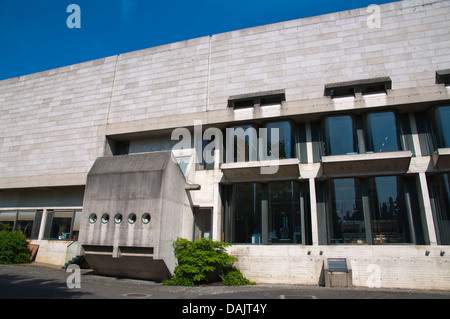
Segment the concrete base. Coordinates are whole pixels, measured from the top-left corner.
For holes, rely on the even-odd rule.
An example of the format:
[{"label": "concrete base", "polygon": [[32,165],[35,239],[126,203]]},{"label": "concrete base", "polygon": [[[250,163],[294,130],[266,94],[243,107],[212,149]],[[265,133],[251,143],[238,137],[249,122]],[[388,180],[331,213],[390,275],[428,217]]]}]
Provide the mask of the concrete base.
[{"label": "concrete base", "polygon": [[352,276],[351,271],[347,272],[348,273],[342,272],[332,272],[326,271],[325,274],[325,286],[328,287],[352,287]]},{"label": "concrete base", "polygon": [[151,257],[131,256],[126,256],[119,258],[113,258],[109,255],[86,254],[84,257],[85,259],[95,272],[95,273],[106,276],[121,277],[146,280],[159,281],[169,279],[171,275],[164,261],[162,260],[156,260]]},{"label": "concrete base", "polygon": [[[346,258],[348,263],[351,267],[348,284],[357,287],[417,289],[450,290],[450,273],[449,269],[450,259],[448,252],[449,246],[382,245],[350,245],[320,246],[288,245],[233,245],[227,249],[231,256],[239,257],[235,265],[248,279],[258,283],[317,285],[326,285],[325,280],[326,273],[324,263],[328,257],[335,257]],[[341,278],[331,278],[330,285],[338,285],[343,279]]]}]

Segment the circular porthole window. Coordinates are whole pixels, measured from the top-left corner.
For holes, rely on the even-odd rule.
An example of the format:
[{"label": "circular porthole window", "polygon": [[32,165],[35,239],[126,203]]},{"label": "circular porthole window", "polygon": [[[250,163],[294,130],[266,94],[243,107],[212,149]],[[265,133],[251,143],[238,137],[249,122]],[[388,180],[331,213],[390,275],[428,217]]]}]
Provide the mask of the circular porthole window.
[{"label": "circular porthole window", "polygon": [[148,224],[149,223],[151,218],[149,213],[144,213],[142,217],[142,221],[144,224]]},{"label": "circular porthole window", "polygon": [[105,224],[109,222],[109,215],[105,213],[106,214],[103,214],[101,219],[103,224]]},{"label": "circular porthole window", "polygon": [[90,215],[89,217],[89,221],[92,225],[93,224],[97,221],[97,215],[94,213]]},{"label": "circular porthole window", "polygon": [[128,221],[130,224],[134,224],[136,221],[136,215],[133,213],[132,213],[128,215]]},{"label": "circular porthole window", "polygon": [[122,216],[123,215],[119,213],[115,215],[114,220],[116,224],[120,224],[121,223],[123,218]]}]

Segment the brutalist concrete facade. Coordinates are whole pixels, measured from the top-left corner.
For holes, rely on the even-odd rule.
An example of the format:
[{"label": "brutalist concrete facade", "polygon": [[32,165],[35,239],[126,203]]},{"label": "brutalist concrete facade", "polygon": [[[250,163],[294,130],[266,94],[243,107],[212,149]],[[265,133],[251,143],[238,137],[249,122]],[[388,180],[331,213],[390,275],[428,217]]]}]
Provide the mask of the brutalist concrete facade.
[{"label": "brutalist concrete facade", "polygon": [[[82,239],[83,207],[88,173],[97,158],[122,153],[134,154],[173,150],[179,140],[172,138],[173,129],[186,127],[193,134],[191,147],[177,148],[173,153],[184,173],[187,184],[200,184],[200,190],[190,191],[192,211],[210,211],[211,227],[202,232],[215,240],[232,240],[231,253],[239,258],[237,265],[250,280],[262,282],[317,284],[323,280],[325,258],[346,258],[352,269],[352,284],[357,286],[450,289],[447,217],[442,215],[446,201],[441,185],[450,172],[448,146],[441,143],[434,129],[438,112],[445,124],[450,96],[448,76],[450,49],[450,7],[448,1],[406,0],[377,6],[379,12],[364,8],[278,23],[179,42],[6,80],[0,82],[0,215],[14,219],[13,228],[19,224],[26,212],[34,212],[33,241],[41,245],[37,259],[59,263],[65,260],[57,252],[65,250],[76,232]],[[226,162],[220,151],[214,150],[215,161],[208,166],[194,162],[194,149],[208,128],[224,129],[236,125],[263,127],[277,121],[289,122],[293,130],[291,155],[279,160],[279,174],[261,175],[258,169],[265,165],[258,161]],[[236,239],[236,191],[244,184],[262,188],[257,216],[265,216],[255,230],[247,230],[250,239]],[[284,225],[276,227],[273,190],[278,182],[289,182],[301,191],[301,225],[292,226],[290,219],[282,219]],[[398,148],[388,151],[371,150],[368,141],[368,115],[382,112],[390,114],[397,124]],[[327,118],[348,115],[354,122],[355,150],[335,155],[327,149]],[[359,220],[332,219],[340,213],[333,205],[339,198],[331,196],[330,187],[344,181],[353,183]],[[390,208],[405,212],[405,220],[397,220],[397,242],[386,243],[386,236],[375,227],[388,227],[373,212]],[[390,180],[397,181],[402,204],[395,198],[384,208],[373,203],[382,182]],[[358,225],[362,238],[335,237],[337,224],[348,230],[351,225]],[[66,211],[73,212],[71,232],[53,230],[54,224],[67,222]],[[279,234],[282,227],[290,229],[290,240]],[[407,236],[400,236],[401,228],[409,228]]]},{"label": "brutalist concrete facade", "polygon": [[154,280],[168,279],[173,271],[176,263],[172,244],[178,237],[192,238],[193,213],[189,194],[186,190],[187,185],[184,176],[170,151],[98,158],[88,174],[81,218],[78,255],[82,255],[93,269],[99,274]]}]

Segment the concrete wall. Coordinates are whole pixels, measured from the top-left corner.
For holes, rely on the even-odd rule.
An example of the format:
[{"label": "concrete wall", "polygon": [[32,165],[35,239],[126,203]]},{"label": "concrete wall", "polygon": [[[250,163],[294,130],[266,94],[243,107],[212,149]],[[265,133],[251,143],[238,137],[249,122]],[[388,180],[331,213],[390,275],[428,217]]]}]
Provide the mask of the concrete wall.
[{"label": "concrete wall", "polygon": [[[407,0],[380,5],[380,27],[370,27],[371,12],[363,8],[224,33],[170,44],[6,80],[0,82],[0,189],[7,190],[0,197],[0,207],[12,207],[19,204],[22,195],[10,189],[85,185],[88,172],[97,157],[107,155],[106,137],[131,140],[130,149],[132,153],[166,150],[173,146],[166,133],[177,127],[192,127],[196,119],[204,125],[223,126],[235,121],[259,121],[279,117],[292,118],[306,123],[308,163],[300,164],[300,178],[310,180],[313,246],[233,246],[229,251],[240,257],[239,266],[249,278],[258,282],[296,282],[317,284],[324,257],[347,257],[352,264],[354,285],[364,286],[367,281],[367,264],[378,264],[382,270],[382,287],[449,288],[448,253],[442,257],[438,254],[447,247],[437,245],[425,173],[434,170],[430,156],[421,156],[418,137],[413,127],[414,148],[408,172],[416,175],[421,195],[419,200],[426,217],[431,246],[364,246],[352,247],[318,246],[315,193],[315,178],[322,174],[324,163],[313,163],[310,122],[334,111],[363,111],[380,107],[391,107],[410,114],[411,119],[418,104],[424,109],[437,102],[450,101],[450,88],[435,83],[435,70],[450,69],[450,2],[438,0]],[[203,189],[190,196],[192,204],[213,208],[213,237],[221,240],[222,216],[219,183],[223,177],[218,165],[212,171],[195,171],[191,158],[186,178],[189,182],[201,184]],[[324,86],[330,83],[390,76],[393,88],[387,94],[347,99],[333,99],[324,96]],[[279,106],[236,111],[226,107],[229,96],[284,89],[286,100]],[[48,251],[57,251],[62,244],[48,242]],[[192,149],[177,151],[177,156],[192,156]],[[192,222],[187,215],[182,224]],[[22,194],[32,194],[26,189]],[[41,249],[42,258],[47,254]]]},{"label": "concrete wall", "polygon": [[68,245],[72,243],[71,241],[60,241],[38,240],[32,240],[31,244],[39,245],[39,248],[36,257],[35,261],[41,263],[62,266],[66,263],[67,249]]},{"label": "concrete wall", "polygon": [[[323,263],[326,258],[346,258],[352,270],[352,280],[353,286],[377,288],[393,288],[450,290],[450,273],[449,269],[450,259],[448,246],[416,246],[400,245],[364,246],[354,247],[348,245],[320,246],[303,246],[281,245],[265,246],[235,245],[228,249],[232,256],[239,257],[236,265],[247,278],[258,283],[280,283],[289,284],[324,285]],[[441,257],[441,252],[445,253]]]},{"label": "concrete wall", "polygon": [[[120,268],[129,268],[127,263],[121,260],[131,248],[143,248],[134,250],[132,256],[146,254],[149,259],[164,261],[169,271],[173,271],[175,267],[175,260],[172,244],[178,237],[192,239],[193,233],[193,214],[189,195],[186,190],[186,181],[171,152],[168,151],[110,157],[104,157],[97,159],[89,173],[85,193],[80,228],[79,245],[79,254],[86,254],[87,261],[95,270],[101,273],[105,267],[110,275]],[[147,212],[150,216],[151,220],[147,223],[142,222],[142,218]],[[127,217],[131,214],[135,214],[136,218],[134,223],[129,222]],[[117,213],[122,214],[122,220],[119,224],[114,219]],[[96,222],[90,223],[90,214],[96,214],[97,218]],[[103,222],[102,217],[106,213],[110,221]]]},{"label": "concrete wall", "polygon": [[[431,91],[424,88],[435,87],[435,71],[450,68],[448,58],[450,47],[449,19],[450,7],[448,1],[428,0],[407,0],[381,5],[380,28],[370,28],[367,23],[370,15],[365,8],[295,20],[189,40],[0,81],[0,176],[0,188],[47,186],[83,185],[88,171],[96,158],[104,154],[105,136],[193,125],[193,118],[208,123],[220,123],[241,119],[282,115],[302,114],[355,108],[355,103],[335,103],[323,97],[324,85],[328,83],[390,75],[393,83],[392,90],[411,102],[431,94],[437,99],[450,98],[449,92]],[[229,96],[284,88],[287,102],[284,107],[241,116],[226,109]],[[380,106],[390,101],[377,99],[367,106]]]}]

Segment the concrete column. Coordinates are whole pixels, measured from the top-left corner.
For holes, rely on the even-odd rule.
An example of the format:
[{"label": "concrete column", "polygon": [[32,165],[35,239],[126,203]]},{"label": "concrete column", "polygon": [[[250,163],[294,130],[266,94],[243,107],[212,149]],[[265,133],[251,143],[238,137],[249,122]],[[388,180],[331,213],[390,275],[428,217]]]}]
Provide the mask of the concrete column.
[{"label": "concrete column", "polygon": [[262,191],[262,196],[261,211],[262,217],[261,215],[262,221],[262,229],[261,233],[262,241],[263,246],[268,244],[268,217],[269,219],[268,212],[268,189],[267,184],[263,184]]},{"label": "concrete column", "polygon": [[310,197],[311,219],[312,240],[312,244],[315,246],[319,245],[318,221],[317,212],[316,191],[315,186],[315,182],[314,178],[309,178],[309,187]]},{"label": "concrete column", "polygon": [[219,191],[219,185],[218,183],[214,186],[213,197],[213,202],[212,223],[212,236],[211,238],[216,241],[223,241],[222,234],[223,230],[222,225],[222,213],[221,208],[222,206],[221,199]]},{"label": "concrete column", "polygon": [[417,157],[422,155],[419,138],[418,134],[417,127],[414,115],[414,113],[410,112],[409,115],[409,120],[410,124],[411,132],[413,143],[414,150],[413,151],[413,155]]},{"label": "concrete column", "polygon": [[307,122],[305,125],[306,134],[306,138],[307,156],[307,162],[309,163],[313,163],[313,150],[312,139],[311,126],[310,122]]},{"label": "concrete column", "polygon": [[430,245],[437,245],[437,239],[433,216],[427,182],[426,175],[424,172],[418,174],[418,182],[419,180],[418,191],[419,203],[425,215],[426,226],[429,238]]},{"label": "concrete column", "polygon": [[38,240],[42,240],[44,236],[45,231],[45,227],[47,218],[47,209],[44,208],[42,214],[42,216],[40,226],[38,237]]}]

